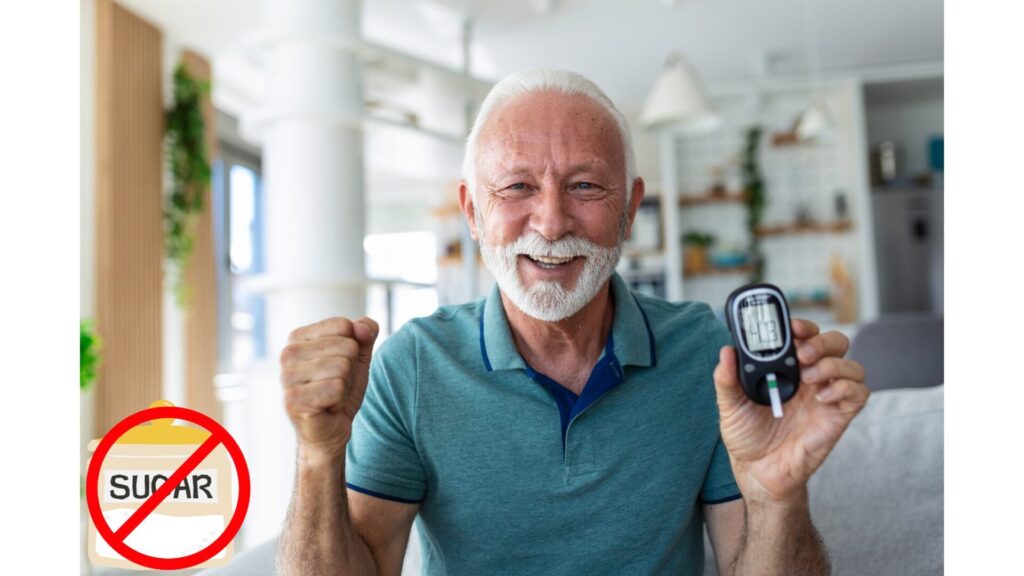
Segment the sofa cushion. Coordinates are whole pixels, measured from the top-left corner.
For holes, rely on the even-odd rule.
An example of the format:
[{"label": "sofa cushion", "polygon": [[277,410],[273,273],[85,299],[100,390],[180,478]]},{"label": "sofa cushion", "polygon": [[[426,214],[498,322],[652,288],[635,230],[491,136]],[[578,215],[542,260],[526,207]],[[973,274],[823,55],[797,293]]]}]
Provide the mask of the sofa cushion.
[{"label": "sofa cushion", "polygon": [[867,386],[876,391],[894,388],[931,387],[944,381],[944,322],[942,317],[928,314],[899,314],[879,318],[860,327],[853,336],[847,357],[862,364],[869,375]]}]

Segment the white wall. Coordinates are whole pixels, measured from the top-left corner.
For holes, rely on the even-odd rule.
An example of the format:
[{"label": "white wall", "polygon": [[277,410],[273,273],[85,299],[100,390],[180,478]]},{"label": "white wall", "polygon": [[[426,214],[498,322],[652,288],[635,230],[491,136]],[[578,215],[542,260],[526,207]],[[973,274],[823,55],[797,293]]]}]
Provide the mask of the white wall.
[{"label": "white wall", "polygon": [[394,202],[371,204],[368,208],[367,234],[384,234],[417,231],[432,231],[437,225],[437,218],[433,215],[431,203],[424,201],[398,201]]},{"label": "white wall", "polygon": [[648,187],[659,184],[660,176],[659,151],[657,138],[655,133],[641,128],[639,121],[640,107],[635,105],[615,103],[627,120],[631,134],[638,174],[643,178]]}]

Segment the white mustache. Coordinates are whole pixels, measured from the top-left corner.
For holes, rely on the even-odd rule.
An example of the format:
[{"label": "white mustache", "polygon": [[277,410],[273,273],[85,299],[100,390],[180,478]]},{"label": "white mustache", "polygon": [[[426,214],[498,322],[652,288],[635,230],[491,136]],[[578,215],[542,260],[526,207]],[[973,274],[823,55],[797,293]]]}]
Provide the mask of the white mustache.
[{"label": "white mustache", "polygon": [[608,249],[585,239],[573,236],[564,237],[550,242],[534,231],[507,244],[496,248],[503,257],[508,258],[520,255],[537,256],[556,258],[592,257]]}]

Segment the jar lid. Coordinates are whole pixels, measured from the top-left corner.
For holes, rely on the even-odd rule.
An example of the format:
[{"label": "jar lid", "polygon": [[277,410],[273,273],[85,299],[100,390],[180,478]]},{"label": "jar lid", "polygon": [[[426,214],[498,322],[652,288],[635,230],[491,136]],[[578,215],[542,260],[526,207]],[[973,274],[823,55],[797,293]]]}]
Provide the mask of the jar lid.
[{"label": "jar lid", "polygon": [[[141,424],[130,429],[117,440],[114,444],[201,444],[212,434],[207,430],[185,425],[176,425],[173,418],[157,419],[145,424]],[[174,403],[164,400],[158,400],[150,404],[149,408],[160,407],[172,407]]]}]

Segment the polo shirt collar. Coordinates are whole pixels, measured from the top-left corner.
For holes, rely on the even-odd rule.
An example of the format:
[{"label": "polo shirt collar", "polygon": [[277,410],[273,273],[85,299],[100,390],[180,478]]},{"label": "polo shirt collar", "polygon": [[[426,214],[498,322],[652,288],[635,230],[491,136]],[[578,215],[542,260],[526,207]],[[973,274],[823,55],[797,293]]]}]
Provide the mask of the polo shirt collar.
[{"label": "polo shirt collar", "polygon": [[[613,273],[611,280],[611,291],[615,304],[615,312],[612,328],[614,354],[620,364],[648,367],[656,365],[655,342],[647,319],[636,299],[618,273]],[[485,302],[480,324],[480,345],[483,362],[487,371],[528,368],[515,346],[504,310],[499,288],[495,282]]]}]

